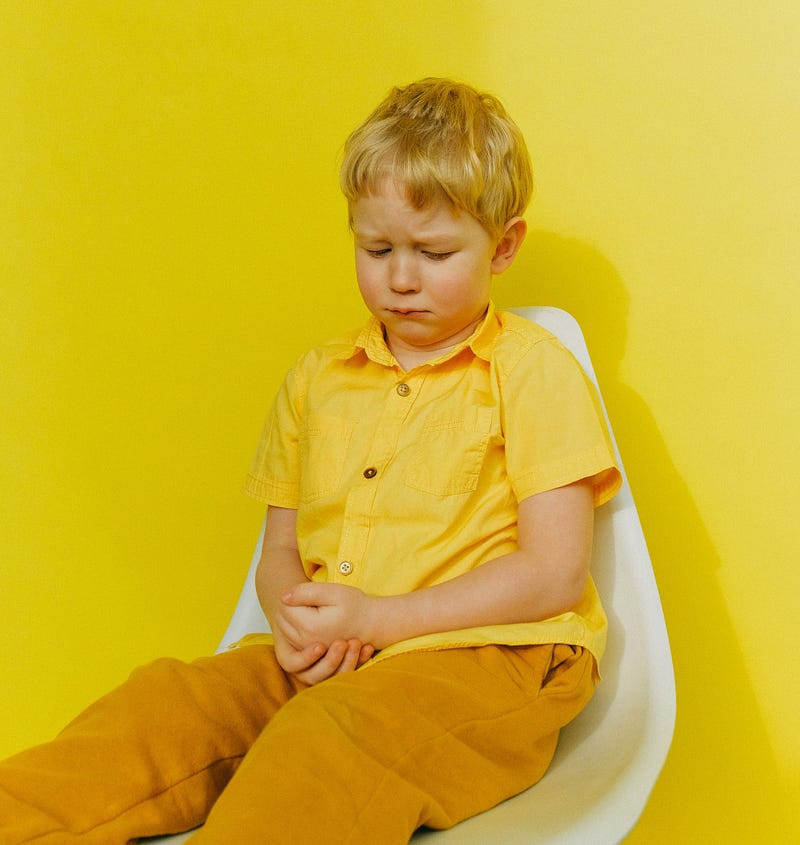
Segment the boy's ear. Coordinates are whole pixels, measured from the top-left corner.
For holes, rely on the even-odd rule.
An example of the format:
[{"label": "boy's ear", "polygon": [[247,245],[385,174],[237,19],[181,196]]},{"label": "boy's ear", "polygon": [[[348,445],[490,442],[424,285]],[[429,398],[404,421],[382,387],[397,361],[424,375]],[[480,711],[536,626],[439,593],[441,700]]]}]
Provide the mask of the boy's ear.
[{"label": "boy's ear", "polygon": [[527,225],[524,219],[520,217],[515,217],[508,221],[498,242],[491,264],[491,273],[500,274],[511,266],[524,240],[527,230]]}]

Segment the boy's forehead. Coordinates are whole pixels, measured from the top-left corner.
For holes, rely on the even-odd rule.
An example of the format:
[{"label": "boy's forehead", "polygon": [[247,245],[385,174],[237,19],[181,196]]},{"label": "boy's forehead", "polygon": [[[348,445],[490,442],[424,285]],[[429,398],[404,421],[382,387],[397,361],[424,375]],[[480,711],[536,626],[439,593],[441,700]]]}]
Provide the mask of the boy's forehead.
[{"label": "boy's forehead", "polygon": [[390,241],[409,240],[418,243],[426,243],[441,242],[465,235],[464,227],[459,225],[457,221],[418,220],[405,218],[401,220],[385,218],[372,218],[368,216],[364,218],[355,218],[352,227],[356,239]]},{"label": "boy's forehead", "polygon": [[450,229],[463,223],[464,213],[457,209],[443,192],[421,205],[412,202],[407,191],[402,184],[388,184],[384,182],[382,186],[363,194],[351,204],[350,212],[353,228],[357,230],[368,229],[401,222],[412,223],[417,226]]},{"label": "boy's forehead", "polygon": [[383,169],[370,180],[365,182],[356,200],[362,198],[383,196],[401,201],[419,210],[431,207],[443,206],[455,210],[454,201],[439,182],[429,174],[421,174],[417,176],[399,173],[390,169]]}]

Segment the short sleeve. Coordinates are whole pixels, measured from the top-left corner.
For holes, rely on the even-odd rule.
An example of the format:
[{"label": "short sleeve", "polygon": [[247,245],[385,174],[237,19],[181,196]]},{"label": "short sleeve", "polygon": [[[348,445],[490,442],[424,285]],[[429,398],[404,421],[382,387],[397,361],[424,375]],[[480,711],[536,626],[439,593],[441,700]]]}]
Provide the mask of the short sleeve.
[{"label": "short sleeve", "polygon": [[555,337],[547,336],[531,346],[515,365],[503,385],[503,421],[508,475],[518,502],[532,495],[588,478],[592,479],[595,506],[599,506],[612,497],[620,487],[621,481],[614,450],[596,388],[572,354]]},{"label": "short sleeve", "polygon": [[298,508],[300,482],[299,439],[300,416],[304,393],[301,387],[299,363],[288,373],[275,398],[263,429],[262,434],[245,483],[245,493],[260,501],[277,507]]}]

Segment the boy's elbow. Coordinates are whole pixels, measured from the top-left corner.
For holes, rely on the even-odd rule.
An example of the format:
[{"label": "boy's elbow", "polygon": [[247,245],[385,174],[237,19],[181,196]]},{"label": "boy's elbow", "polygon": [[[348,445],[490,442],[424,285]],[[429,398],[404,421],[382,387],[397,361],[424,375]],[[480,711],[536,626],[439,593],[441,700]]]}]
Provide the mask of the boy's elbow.
[{"label": "boy's elbow", "polygon": [[589,575],[588,568],[582,568],[565,581],[563,598],[564,608],[563,612],[567,612],[574,609],[580,604],[585,592]]},{"label": "boy's elbow", "polygon": [[566,586],[562,595],[562,608],[560,613],[565,613],[575,609],[580,603],[585,591],[586,583],[586,577],[573,580]]},{"label": "boy's elbow", "polygon": [[538,620],[559,616],[574,610],[580,603],[585,592],[588,574],[585,570],[567,577],[562,576],[555,580],[549,593],[549,600],[544,601],[544,607],[539,606],[537,616]]},{"label": "boy's elbow", "polygon": [[516,612],[521,615],[514,621],[534,622],[558,616],[575,610],[581,603],[587,586],[590,564],[589,560],[577,560],[554,556],[544,560],[539,556],[522,554],[519,559],[520,564],[515,573],[514,583]]}]

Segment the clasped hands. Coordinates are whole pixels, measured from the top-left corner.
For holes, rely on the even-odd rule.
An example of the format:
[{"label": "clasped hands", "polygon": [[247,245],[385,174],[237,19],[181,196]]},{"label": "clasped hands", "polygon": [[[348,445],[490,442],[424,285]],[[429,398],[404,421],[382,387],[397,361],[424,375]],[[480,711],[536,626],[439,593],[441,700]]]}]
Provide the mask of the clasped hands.
[{"label": "clasped hands", "polygon": [[339,584],[302,582],[281,596],[272,625],[277,659],[283,669],[305,684],[312,685],[336,674],[354,670],[371,658],[376,649],[375,636],[379,597],[370,596],[357,588]]}]

